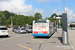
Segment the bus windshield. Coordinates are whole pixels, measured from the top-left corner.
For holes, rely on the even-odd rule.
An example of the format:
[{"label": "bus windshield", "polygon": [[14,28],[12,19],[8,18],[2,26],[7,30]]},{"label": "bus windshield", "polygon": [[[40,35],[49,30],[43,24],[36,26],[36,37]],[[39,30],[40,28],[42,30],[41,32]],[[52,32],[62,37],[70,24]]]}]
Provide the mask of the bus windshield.
[{"label": "bus windshield", "polygon": [[48,23],[45,21],[35,21],[35,23]]},{"label": "bus windshield", "polygon": [[34,31],[48,31],[48,26],[49,26],[47,22],[45,21],[35,21],[35,24],[34,22],[33,27]]}]

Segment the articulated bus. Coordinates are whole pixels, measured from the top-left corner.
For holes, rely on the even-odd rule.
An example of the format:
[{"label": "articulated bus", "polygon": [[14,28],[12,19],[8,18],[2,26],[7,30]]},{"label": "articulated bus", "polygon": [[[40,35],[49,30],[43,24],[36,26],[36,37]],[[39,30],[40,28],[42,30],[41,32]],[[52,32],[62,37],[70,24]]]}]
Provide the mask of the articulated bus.
[{"label": "articulated bus", "polygon": [[54,24],[49,21],[51,20],[36,20],[38,21],[33,21],[33,34],[34,38],[36,36],[48,36],[48,37],[52,35],[54,32],[53,25]]}]

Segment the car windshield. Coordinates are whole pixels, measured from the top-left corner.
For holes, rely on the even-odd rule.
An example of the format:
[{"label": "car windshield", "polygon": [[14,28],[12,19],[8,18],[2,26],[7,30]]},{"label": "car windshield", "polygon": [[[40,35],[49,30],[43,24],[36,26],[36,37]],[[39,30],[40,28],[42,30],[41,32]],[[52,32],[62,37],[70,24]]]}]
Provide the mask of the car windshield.
[{"label": "car windshield", "polygon": [[13,29],[17,29],[19,27],[13,27]]},{"label": "car windshield", "polygon": [[17,30],[20,30],[20,28],[17,28]]},{"label": "car windshield", "polygon": [[32,29],[32,27],[29,27],[29,29]]},{"label": "car windshield", "polygon": [[0,30],[7,30],[7,28],[0,28]]},{"label": "car windshield", "polygon": [[28,29],[28,27],[25,27],[25,29]]}]

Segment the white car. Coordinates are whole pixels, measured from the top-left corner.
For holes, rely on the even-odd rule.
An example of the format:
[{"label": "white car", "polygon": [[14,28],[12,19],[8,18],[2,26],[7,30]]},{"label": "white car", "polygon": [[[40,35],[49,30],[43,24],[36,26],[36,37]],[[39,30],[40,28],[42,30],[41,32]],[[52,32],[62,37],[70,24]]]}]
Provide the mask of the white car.
[{"label": "white car", "polygon": [[9,33],[8,29],[4,26],[0,26],[0,36],[3,36],[8,37]]}]

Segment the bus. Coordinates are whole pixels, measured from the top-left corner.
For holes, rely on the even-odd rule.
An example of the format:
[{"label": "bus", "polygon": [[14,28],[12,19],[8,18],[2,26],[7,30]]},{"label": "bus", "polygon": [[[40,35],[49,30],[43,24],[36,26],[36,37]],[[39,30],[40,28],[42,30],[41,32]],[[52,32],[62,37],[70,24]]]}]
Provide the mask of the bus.
[{"label": "bus", "polygon": [[48,36],[48,37],[52,35],[54,33],[53,24],[53,23],[49,21],[51,20],[36,20],[38,21],[33,21],[33,34],[34,38],[36,36]]},{"label": "bus", "polygon": [[75,29],[75,22],[73,23],[72,23],[69,25],[71,29]]}]

